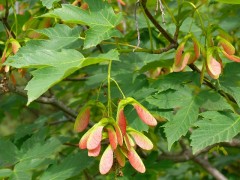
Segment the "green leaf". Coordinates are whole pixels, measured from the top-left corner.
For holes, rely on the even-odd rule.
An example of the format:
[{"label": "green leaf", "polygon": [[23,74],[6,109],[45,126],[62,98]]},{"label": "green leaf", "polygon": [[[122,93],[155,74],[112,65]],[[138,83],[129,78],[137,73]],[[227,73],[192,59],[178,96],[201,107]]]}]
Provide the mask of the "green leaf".
[{"label": "green leaf", "polygon": [[204,118],[204,119],[194,124],[199,127],[195,130],[194,130],[190,138],[192,139],[191,145],[193,148],[193,153],[195,153],[200,150],[208,146],[216,143],[229,141],[240,132],[240,116],[230,113],[222,114],[218,112],[205,112],[201,114]]},{"label": "green leaf", "polygon": [[0,178],[3,178],[11,176],[12,172],[12,170],[10,169],[0,169]]},{"label": "green leaf", "polygon": [[52,8],[52,4],[55,2],[59,2],[61,0],[41,0],[43,5],[44,6],[45,6],[49,9],[51,9]]},{"label": "green leaf", "polygon": [[30,139],[32,143],[31,148],[30,147],[26,148],[25,145],[21,150],[21,156],[20,161],[23,161],[37,159],[46,158],[53,154],[62,144],[62,142],[58,139],[53,137],[53,138],[48,139],[48,140],[43,142],[35,141],[34,137],[33,137]]},{"label": "green leaf", "polygon": [[15,56],[9,58],[6,64],[17,68],[39,68],[36,70],[32,71],[33,78],[30,80],[25,88],[28,92],[28,105],[33,101],[39,97],[50,88],[77,70],[86,66],[98,63],[109,60],[118,60],[118,53],[116,50],[112,50],[105,54],[101,55],[97,57],[92,57],[84,58],[82,54],[76,50],[68,49],[63,50],[59,52],[59,51],[35,49],[35,47],[26,46],[23,50],[21,49],[19,53]]},{"label": "green leaf", "polygon": [[81,173],[81,171],[82,171],[92,165],[92,164],[94,160],[93,158],[88,157],[87,152],[83,151],[80,151],[80,152],[74,155],[70,155],[64,159],[62,161],[60,164],[55,164],[53,165],[44,172],[40,179],[41,180],[63,180],[68,179]]},{"label": "green leaf", "polygon": [[240,4],[240,0],[216,0],[219,2],[229,4]]},{"label": "green leaf", "polygon": [[199,103],[200,105],[201,103],[201,108],[208,110],[215,111],[221,111],[229,109],[232,109],[231,105],[226,101],[226,99],[219,94],[214,91],[210,90],[205,90],[203,91],[202,91],[198,94],[197,99]]},{"label": "green leaf", "polygon": [[175,141],[179,140],[180,137],[186,135],[189,129],[196,120],[197,120],[198,116],[199,108],[198,104],[196,104],[195,100],[194,96],[190,102],[185,102],[185,106],[182,107],[173,118],[171,121],[167,122],[164,126],[165,127],[164,131],[166,134],[166,135],[168,142],[168,150],[170,150],[172,146]]},{"label": "green leaf", "polygon": [[0,167],[10,166],[16,163],[17,161],[18,163],[19,151],[17,148],[12,142],[5,140],[0,139]]},{"label": "green leaf", "polygon": [[32,173],[27,171],[15,171],[15,169],[10,177],[10,180],[31,180],[32,178]]},{"label": "green leaf", "polygon": [[191,101],[192,97],[190,90],[186,88],[181,88],[181,89],[177,91],[175,90],[168,90],[158,93],[158,94],[147,97],[146,100],[149,104],[156,106],[161,109],[170,109],[178,107],[185,105],[185,103]]},{"label": "green leaf", "polygon": [[240,64],[238,63],[232,62],[234,63],[227,63],[224,69],[223,75],[219,78],[220,87],[218,87],[227,93],[233,96],[239,106],[240,106],[240,85],[239,87],[240,81]]},{"label": "green leaf", "polygon": [[52,12],[42,15],[45,17],[56,17],[61,19],[66,22],[82,24],[83,25],[87,25],[91,28],[90,29],[86,31],[86,38],[84,44],[84,48],[89,48],[98,44],[102,41],[110,38],[114,36],[121,36],[121,34],[117,29],[116,31],[115,26],[119,24],[122,18],[121,14],[115,14],[112,8],[107,2],[91,0],[86,0],[86,3],[88,3],[89,8],[88,10],[84,10],[78,7],[71,5],[62,5],[62,8],[56,9]]}]

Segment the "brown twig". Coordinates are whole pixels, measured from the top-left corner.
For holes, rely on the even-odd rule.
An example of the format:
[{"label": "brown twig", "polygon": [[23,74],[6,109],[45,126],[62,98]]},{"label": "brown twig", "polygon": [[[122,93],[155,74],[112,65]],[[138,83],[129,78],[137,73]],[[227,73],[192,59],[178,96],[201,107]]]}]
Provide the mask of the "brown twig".
[{"label": "brown twig", "polygon": [[149,19],[153,24],[163,35],[171,44],[176,44],[177,42],[166,32],[168,31],[164,31],[166,30],[161,27],[161,26],[152,15],[149,11],[146,6],[147,0],[141,0],[140,2],[143,8],[145,13]]}]

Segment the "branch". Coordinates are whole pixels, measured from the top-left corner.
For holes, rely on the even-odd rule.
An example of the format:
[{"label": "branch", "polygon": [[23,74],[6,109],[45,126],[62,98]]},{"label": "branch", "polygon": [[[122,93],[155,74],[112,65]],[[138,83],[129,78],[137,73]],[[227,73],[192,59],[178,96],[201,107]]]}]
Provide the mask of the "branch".
[{"label": "branch", "polygon": [[212,175],[212,176],[218,180],[227,180],[227,178],[219,171],[209,163],[209,161],[198,157],[194,157],[192,160],[198,164],[204,169]]},{"label": "branch", "polygon": [[[49,104],[56,107],[64,112],[70,116],[75,119],[77,117],[77,113],[70,108],[68,107],[62,102],[56,99],[54,96],[49,98],[49,97],[42,96],[40,97],[36,100],[34,101],[44,104]],[[9,87],[9,89],[10,91],[18,94],[24,97],[27,97],[27,95],[25,91],[18,88]]]},{"label": "branch", "polygon": [[161,27],[161,26],[151,14],[147,8],[146,6],[147,0],[142,0],[140,1],[145,13],[149,19],[153,24],[163,35],[171,44],[177,44],[177,42],[166,32],[168,31],[164,31],[166,30]]}]

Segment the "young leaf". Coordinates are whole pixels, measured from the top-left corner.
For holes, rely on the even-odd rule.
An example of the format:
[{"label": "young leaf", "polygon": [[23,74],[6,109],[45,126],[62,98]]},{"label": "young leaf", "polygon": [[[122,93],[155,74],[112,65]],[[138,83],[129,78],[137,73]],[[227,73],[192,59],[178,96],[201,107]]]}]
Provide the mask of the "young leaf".
[{"label": "young leaf", "polygon": [[74,128],[75,131],[77,132],[81,132],[88,126],[90,118],[90,107],[86,107],[82,109],[79,113],[75,121]]},{"label": "young leaf", "polygon": [[109,145],[104,152],[102,156],[100,161],[99,168],[101,174],[105,174],[109,172],[113,164],[113,151],[111,147],[111,145]]},{"label": "young leaf", "polygon": [[130,163],[138,172],[143,173],[146,171],[145,167],[141,159],[133,148],[131,148],[128,153],[128,158]]}]

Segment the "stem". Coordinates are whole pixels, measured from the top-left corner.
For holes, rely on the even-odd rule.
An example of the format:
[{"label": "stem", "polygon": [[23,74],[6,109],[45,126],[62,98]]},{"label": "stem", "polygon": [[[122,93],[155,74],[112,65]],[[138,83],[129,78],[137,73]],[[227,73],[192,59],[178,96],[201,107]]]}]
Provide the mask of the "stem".
[{"label": "stem", "polygon": [[112,77],[111,80],[115,83],[118,88],[124,99],[126,98],[118,83],[116,81],[116,79],[115,81]]},{"label": "stem", "polygon": [[111,100],[111,70],[112,60],[109,61],[108,70],[108,79],[107,77],[108,83],[108,117],[111,117],[112,115]]}]

